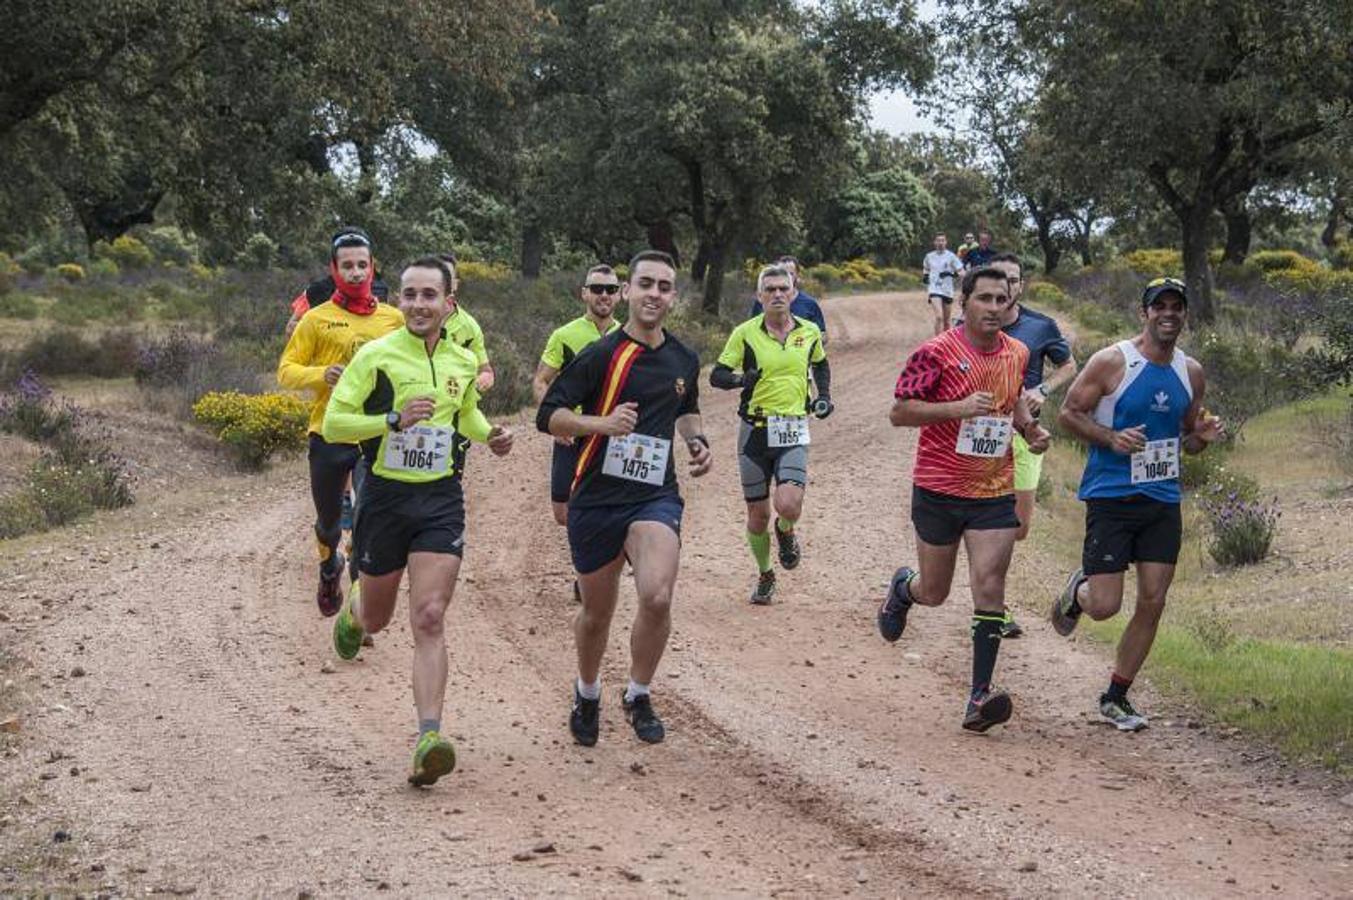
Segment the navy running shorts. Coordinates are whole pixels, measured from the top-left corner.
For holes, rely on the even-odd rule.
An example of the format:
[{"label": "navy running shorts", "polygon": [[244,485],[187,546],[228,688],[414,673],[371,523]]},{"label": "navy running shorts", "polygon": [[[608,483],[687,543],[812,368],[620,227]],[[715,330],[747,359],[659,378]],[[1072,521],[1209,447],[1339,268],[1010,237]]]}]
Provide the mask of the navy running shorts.
[{"label": "navy running shorts", "polygon": [[583,507],[570,506],[568,513],[567,530],[574,569],[580,574],[587,574],[597,570],[612,562],[622,554],[630,525],[642,521],[659,522],[671,528],[679,537],[684,505],[680,496],[674,493],[660,496],[638,504]]}]

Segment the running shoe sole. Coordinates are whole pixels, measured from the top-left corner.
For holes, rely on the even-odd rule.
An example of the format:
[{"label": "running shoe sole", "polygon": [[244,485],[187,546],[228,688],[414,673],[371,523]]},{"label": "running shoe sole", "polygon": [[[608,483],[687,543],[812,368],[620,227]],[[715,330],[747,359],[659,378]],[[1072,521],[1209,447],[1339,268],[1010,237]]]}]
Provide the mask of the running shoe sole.
[{"label": "running shoe sole", "polygon": [[1013,703],[1009,695],[1002,691],[998,691],[990,694],[976,709],[977,716],[973,717],[971,713],[966,716],[962,725],[963,729],[979,733],[984,733],[992,727],[1007,722],[1011,717],[1013,710]]},{"label": "running shoe sole", "polygon": [[450,743],[444,740],[429,748],[422,758],[421,763],[409,777],[409,783],[418,786],[429,786],[454,770],[456,761],[454,749]]},{"label": "running shoe sole", "polygon": [[333,646],[337,655],[343,660],[352,660],[357,656],[364,643],[365,633],[351,614],[352,597],[358,593],[358,589],[355,585],[335,618],[332,633]]},{"label": "running shoe sole", "polygon": [[913,571],[910,567],[904,566],[897,570],[891,580],[889,590],[880,606],[877,616],[877,626],[880,634],[886,641],[893,643],[900,639],[905,629],[906,616],[911,604],[899,602],[899,609],[895,612],[889,612],[889,605],[899,590],[903,588],[903,584],[913,576]]},{"label": "running shoe sole", "polygon": [[1069,577],[1063,590],[1054,601],[1049,616],[1049,620],[1056,633],[1062,636],[1068,636],[1075,630],[1079,617],[1073,617],[1066,614],[1065,609],[1069,608],[1075,592],[1084,576],[1081,569],[1077,569]]}]

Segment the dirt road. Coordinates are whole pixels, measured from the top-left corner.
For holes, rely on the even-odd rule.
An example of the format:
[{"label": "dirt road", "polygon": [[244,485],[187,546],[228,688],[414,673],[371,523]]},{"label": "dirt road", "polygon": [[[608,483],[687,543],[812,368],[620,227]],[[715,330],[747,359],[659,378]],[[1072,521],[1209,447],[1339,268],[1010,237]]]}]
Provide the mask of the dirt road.
[{"label": "dirt road", "polygon": [[[460,754],[457,773],[429,791],[403,783],[415,727],[408,677],[412,640],[401,622],[351,665],[335,660],[312,598],[308,494],[299,465],[236,486],[219,510],[165,515],[122,539],[106,560],[77,558],[63,546],[4,561],[0,574],[9,650],[33,662],[21,732],[0,762],[0,893],[38,888],[133,893],[296,896],[475,894],[1049,896],[1337,896],[1353,887],[1353,813],[1315,776],[1296,776],[1146,696],[1155,724],[1142,734],[1120,735],[1093,723],[1091,706],[1107,671],[1103,651],[1059,639],[1036,617],[1045,597],[1013,598],[1026,614],[1027,636],[1004,646],[997,676],[1017,703],[1012,725],[980,737],[959,730],[970,659],[965,576],[947,607],[914,613],[902,642],[887,646],[873,630],[876,601],[894,566],[913,557],[906,502],[914,434],[889,428],[885,415],[901,359],[929,328],[919,297],[888,294],[833,300],[827,306],[838,413],[815,428],[802,567],[781,577],[776,606],[754,609],[744,601],[754,575],[743,540],[734,451],[734,396],[703,388],[702,407],[718,461],[709,478],[684,484],[687,507],[673,641],[654,687],[670,732],[663,746],[639,745],[618,715],[633,597],[626,585],[605,675],[602,742],[590,751],[573,746],[565,725],[573,665],[569,565],[563,532],[551,523],[546,495],[548,440],[524,422],[517,451],[505,461],[475,450],[466,476],[470,523],[463,580],[449,617],[451,680],[446,718]],[[1061,583],[1046,561],[1016,554],[1019,567],[1045,567],[1048,592]]]}]

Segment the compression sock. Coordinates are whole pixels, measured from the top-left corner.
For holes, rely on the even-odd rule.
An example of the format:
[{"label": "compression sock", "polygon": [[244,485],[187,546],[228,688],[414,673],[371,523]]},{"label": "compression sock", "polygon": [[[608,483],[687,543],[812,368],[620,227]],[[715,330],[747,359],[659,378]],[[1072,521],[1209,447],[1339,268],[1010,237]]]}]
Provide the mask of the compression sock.
[{"label": "compression sock", "polygon": [[1104,696],[1108,701],[1118,702],[1126,699],[1128,690],[1132,683],[1132,679],[1124,679],[1115,672],[1111,674],[1109,687]]},{"label": "compression sock", "polygon": [[776,527],[779,532],[786,534],[793,532],[797,520],[791,520],[781,516],[776,518]]},{"label": "compression sock", "polygon": [[627,703],[632,702],[636,697],[650,694],[649,685],[638,683],[631,678],[628,683],[624,698]]},{"label": "compression sock", "polygon": [[581,697],[588,700],[599,700],[601,692],[601,686],[599,680],[590,684],[583,681],[579,675],[576,682],[578,692]]},{"label": "compression sock", "polygon": [[975,610],[972,618],[971,631],[973,643],[973,662],[972,693],[974,697],[990,687],[1000,645],[1002,626],[1004,622],[1004,613]]},{"label": "compression sock", "polygon": [[419,719],[419,733],[420,737],[429,732],[440,732],[441,723],[439,719],[434,718],[432,719]]},{"label": "compression sock", "polygon": [[746,534],[746,539],[758,566],[759,572],[764,573],[771,570],[770,549],[771,545],[769,532],[756,533],[749,530]]}]

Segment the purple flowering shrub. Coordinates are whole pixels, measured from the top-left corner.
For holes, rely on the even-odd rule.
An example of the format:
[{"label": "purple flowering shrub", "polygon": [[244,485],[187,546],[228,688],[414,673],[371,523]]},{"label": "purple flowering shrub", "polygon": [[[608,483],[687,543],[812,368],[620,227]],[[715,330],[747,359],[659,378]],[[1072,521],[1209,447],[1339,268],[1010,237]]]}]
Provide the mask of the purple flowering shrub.
[{"label": "purple flowering shrub", "polygon": [[1242,492],[1230,491],[1218,485],[1199,501],[1210,526],[1211,540],[1208,546],[1209,553],[1218,564],[1225,567],[1236,567],[1261,562],[1269,554],[1280,516],[1276,498],[1271,503],[1249,498]]}]

